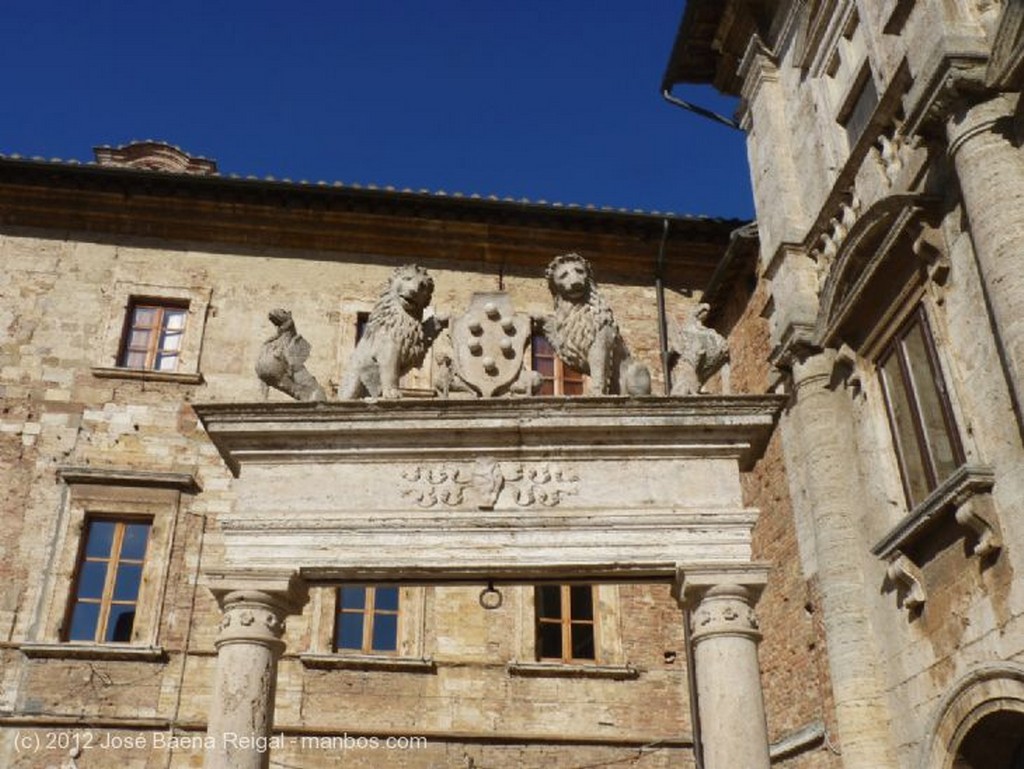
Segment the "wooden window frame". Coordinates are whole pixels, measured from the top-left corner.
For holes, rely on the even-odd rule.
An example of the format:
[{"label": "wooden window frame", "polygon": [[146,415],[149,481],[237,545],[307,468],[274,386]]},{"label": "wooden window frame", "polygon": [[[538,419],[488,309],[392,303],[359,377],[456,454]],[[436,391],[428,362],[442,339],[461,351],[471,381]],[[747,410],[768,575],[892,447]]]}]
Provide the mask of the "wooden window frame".
[{"label": "wooden window frame", "polygon": [[[140,598],[147,560],[152,546],[153,520],[147,517],[91,515],[86,518],[84,531],[81,539],[70,596],[67,604],[66,615],[63,624],[63,642],[107,644],[130,644],[137,621],[140,608]],[[73,613],[79,603],[99,604],[99,615],[92,639],[71,639]],[[91,562],[103,562],[107,564],[104,584],[100,598],[82,598],[79,594],[84,566]],[[129,638],[121,641],[106,640],[111,610],[113,606],[134,606],[135,610]],[[92,524],[99,522],[113,523],[115,526],[108,557],[104,558],[86,555]],[[119,568],[124,564],[139,566],[139,584],[136,589],[136,598],[131,601],[113,599]],[[128,525],[143,525],[147,526],[145,553],[141,559],[122,557],[125,530]]]},{"label": "wooden window frame", "polygon": [[[161,299],[156,297],[132,297],[126,309],[120,347],[117,360],[118,367],[135,370],[174,373],[178,371],[185,338],[188,328],[189,305],[187,301]],[[168,334],[168,322],[172,317],[171,313],[182,313],[182,325],[180,330],[174,330],[181,339],[176,349],[164,349],[163,344]],[[136,313],[140,310],[154,310],[154,323],[149,326],[140,326],[136,321]],[[137,330],[145,330],[149,332],[149,338],[145,348],[131,346],[132,335]],[[130,357],[133,353],[142,354],[144,358],[143,366],[133,366],[128,363]],[[158,365],[162,357],[174,357],[174,368],[160,368]]]},{"label": "wooden window frame", "polygon": [[[600,655],[598,644],[599,633],[598,620],[598,598],[593,584],[566,583],[558,585],[538,585],[534,587],[535,625],[535,643],[536,659],[541,662],[561,662],[567,664],[598,664]],[[591,619],[587,620],[572,619],[571,588],[587,587],[590,591],[591,609]],[[561,657],[543,656],[541,637],[541,626],[559,624],[561,631]],[[573,626],[590,626],[591,642],[593,648],[593,657],[576,657],[573,653],[572,632]],[[561,615],[557,617],[543,617],[541,611],[540,590],[554,588],[560,589],[560,601]]]},{"label": "wooden window frame", "polygon": [[[335,606],[335,623],[332,644],[333,652],[337,654],[354,653],[395,656],[399,654],[401,645],[403,616],[402,607],[402,590],[396,585],[368,585],[346,584],[336,587]],[[339,646],[338,621],[343,614],[362,614],[363,636],[360,648],[346,647]],[[395,616],[395,631],[392,649],[374,649],[373,644],[374,630],[378,616]],[[348,609],[343,606],[341,590],[346,589],[360,588],[364,589],[364,606],[360,609]],[[395,589],[396,593],[397,609],[376,609],[376,595],[379,588]]]},{"label": "wooden window frame", "polygon": [[[910,508],[920,505],[925,499],[915,499],[911,487],[907,451],[916,451],[921,461],[927,490],[926,499],[945,479],[938,476],[933,449],[926,429],[920,403],[921,396],[915,384],[904,342],[916,328],[920,328],[925,348],[926,358],[933,383],[938,394],[939,407],[946,435],[957,467],[965,465],[966,457],[954,416],[947,386],[942,373],[934,340],[924,307],[919,305],[900,325],[878,357],[877,368],[905,497]],[[899,384],[903,389],[909,409],[916,446],[906,447],[896,421],[893,400],[883,369],[892,356],[896,356],[901,380]]]},{"label": "wooden window frame", "polygon": [[[542,375],[542,384],[538,394],[551,396],[578,397],[585,394],[587,377],[582,373],[568,366],[557,354],[553,346],[540,332],[534,332],[531,338],[531,369],[539,372],[537,365],[539,358],[550,358],[552,362],[552,377]],[[549,382],[551,383],[552,393],[543,393],[544,385]]]}]

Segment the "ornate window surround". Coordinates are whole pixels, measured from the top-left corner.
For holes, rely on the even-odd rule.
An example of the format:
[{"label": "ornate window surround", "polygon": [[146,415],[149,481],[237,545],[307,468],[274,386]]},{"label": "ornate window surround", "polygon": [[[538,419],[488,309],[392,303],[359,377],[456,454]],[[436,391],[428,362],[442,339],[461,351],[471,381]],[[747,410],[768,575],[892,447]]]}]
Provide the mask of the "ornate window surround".
[{"label": "ornate window surround", "polygon": [[[870,362],[872,370],[895,331],[922,306],[933,334],[941,335],[941,326],[934,321],[931,297],[942,293],[951,268],[939,231],[933,223],[939,218],[938,201],[923,194],[892,194],[869,207],[853,224],[836,253],[822,284],[814,340],[820,346],[842,348],[838,361],[845,369],[847,382],[876,381],[864,371],[856,371],[859,361]],[[957,434],[966,459],[963,465],[890,528],[871,549],[872,554],[888,562],[888,580],[901,591],[903,605],[911,611],[919,609],[927,599],[920,570],[909,555],[940,521],[954,521],[975,539],[970,552],[981,558],[994,557],[1001,547],[1001,537],[991,492],[994,481],[991,468],[977,461],[977,455],[966,434]],[[935,362],[949,391],[949,400],[956,424],[965,424],[947,362],[938,354]],[[881,383],[870,389],[882,404]],[[879,408],[878,419],[888,421],[886,414]],[[889,434],[888,425],[878,433]]]},{"label": "ornate window surround", "polygon": [[395,652],[366,653],[334,648],[334,633],[338,594],[338,585],[317,585],[310,589],[310,651],[299,655],[299,659],[305,667],[323,669],[354,669],[387,670],[403,672],[434,672],[435,662],[424,651],[426,588],[418,586],[399,586],[399,608],[398,647]]},{"label": "ornate window surround", "polygon": [[[203,378],[199,368],[206,320],[212,292],[210,288],[171,286],[119,281],[114,284],[110,308],[101,344],[94,359],[96,363],[91,370],[94,376],[105,378],[116,378],[191,384],[202,384]],[[176,372],[126,368],[118,364],[122,350],[126,316],[137,299],[148,299],[187,307],[187,317]]]},{"label": "ornate window surround", "polygon": [[592,662],[580,662],[537,661],[535,591],[533,586],[518,588],[519,594],[517,604],[519,609],[516,619],[516,639],[514,658],[506,664],[506,670],[511,676],[632,679],[639,677],[639,671],[625,659],[621,641],[621,618],[619,608],[619,592],[616,584],[593,584],[595,618],[599,618],[595,624],[595,645],[596,659]]},{"label": "ornate window surround", "polygon": [[[58,472],[59,479],[68,485],[68,493],[55,531],[53,569],[47,576],[36,636],[21,644],[21,650],[28,657],[93,658],[149,660],[162,660],[165,656],[159,633],[171,554],[183,494],[195,494],[200,490],[193,475],[187,473],[135,471],[86,467],[63,467]],[[73,595],[71,590],[87,521],[92,515],[151,521],[150,540],[139,593],[137,613],[130,643],[94,643],[62,641]]]}]

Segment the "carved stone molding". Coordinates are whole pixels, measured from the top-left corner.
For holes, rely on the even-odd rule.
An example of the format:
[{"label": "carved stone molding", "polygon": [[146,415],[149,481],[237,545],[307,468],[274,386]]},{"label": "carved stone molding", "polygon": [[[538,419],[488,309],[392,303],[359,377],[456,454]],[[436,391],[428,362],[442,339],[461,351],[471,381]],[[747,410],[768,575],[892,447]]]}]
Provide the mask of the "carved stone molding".
[{"label": "carved stone molding", "polygon": [[923,606],[927,598],[923,576],[917,565],[902,553],[897,551],[893,555],[892,559],[889,563],[886,572],[888,579],[903,592],[902,605],[909,611],[916,611]]},{"label": "carved stone molding", "polygon": [[974,555],[984,558],[996,553],[1002,548],[1002,537],[991,494],[986,492],[977,495],[969,489],[964,489],[952,503],[956,510],[955,515],[956,521],[962,526],[971,530],[978,539],[971,549]]},{"label": "carved stone molding", "polygon": [[833,380],[844,382],[851,388],[854,396],[862,392],[862,378],[857,366],[857,356],[855,351],[845,343],[840,346],[835,355],[833,371]]},{"label": "carved stone molding", "polygon": [[991,493],[994,482],[994,472],[989,466],[965,465],[944,482],[926,499],[906,516],[872,548],[872,554],[889,560],[926,536],[934,524],[946,516],[952,516],[958,524],[968,529],[978,539],[971,549],[974,555],[981,557],[989,556],[999,551],[1002,546],[1002,539]]},{"label": "carved stone molding", "polygon": [[235,591],[222,598],[223,613],[215,645],[218,649],[222,646],[234,643],[258,644],[269,648],[283,650],[284,646],[282,639],[285,628],[285,617],[288,611],[274,596],[258,591]]},{"label": "carved stone molding", "polygon": [[726,635],[739,635],[759,640],[761,636],[757,619],[751,605],[752,597],[748,588],[738,585],[721,585],[709,588],[692,616],[692,636],[695,644],[711,636]]},{"label": "carved stone molding", "polygon": [[421,508],[474,506],[482,510],[493,510],[501,497],[514,506],[529,507],[536,505],[547,507],[557,506],[563,498],[578,493],[578,478],[575,473],[564,469],[556,463],[527,464],[496,461],[492,458],[483,457],[472,464],[421,465],[402,471],[400,492],[404,498],[411,498]]}]

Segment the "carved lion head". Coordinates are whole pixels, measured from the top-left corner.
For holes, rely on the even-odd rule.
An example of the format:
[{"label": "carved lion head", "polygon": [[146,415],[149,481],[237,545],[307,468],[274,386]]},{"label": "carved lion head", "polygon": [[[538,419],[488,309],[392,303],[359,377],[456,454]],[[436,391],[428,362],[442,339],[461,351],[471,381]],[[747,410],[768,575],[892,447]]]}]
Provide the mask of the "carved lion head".
[{"label": "carved lion head", "polygon": [[418,265],[405,265],[396,269],[389,283],[388,291],[398,299],[407,312],[418,315],[425,309],[430,302],[434,288],[434,282],[425,269]]},{"label": "carved lion head", "polygon": [[556,297],[573,302],[580,302],[585,301],[593,286],[592,270],[589,262],[579,254],[569,253],[555,257],[548,266],[546,273],[550,292]]}]

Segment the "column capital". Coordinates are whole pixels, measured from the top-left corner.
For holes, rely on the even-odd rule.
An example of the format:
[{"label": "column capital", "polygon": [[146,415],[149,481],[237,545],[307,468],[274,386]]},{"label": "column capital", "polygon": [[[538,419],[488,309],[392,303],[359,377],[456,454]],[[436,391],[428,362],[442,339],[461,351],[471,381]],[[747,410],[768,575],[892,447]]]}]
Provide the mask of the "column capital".
[{"label": "column capital", "polygon": [[946,124],[949,157],[954,159],[965,144],[980,135],[991,133],[994,139],[1003,140],[1007,137],[997,136],[1000,123],[1012,127],[1016,106],[1016,99],[1006,94],[1000,94],[981,102],[969,103],[965,102],[952,112]]},{"label": "column capital", "polygon": [[683,609],[693,610],[703,601],[706,594],[715,587],[724,586],[733,586],[745,588],[752,606],[759,598],[767,581],[770,565],[763,563],[723,563],[716,565],[704,565],[694,568],[678,567],[672,589],[672,595]]},{"label": "column capital", "polygon": [[748,638],[756,642],[761,639],[758,622],[753,608],[756,598],[754,591],[745,586],[729,584],[713,586],[704,592],[699,604],[693,613],[691,622],[692,638],[695,645],[712,637],[723,636],[738,636]]},{"label": "column capital", "polygon": [[295,572],[280,573],[254,572],[246,570],[207,572],[204,582],[216,599],[223,612],[215,645],[219,650],[224,645],[241,643],[263,645],[279,655],[284,649],[283,636],[286,616],[301,611],[307,596],[305,585]]}]

